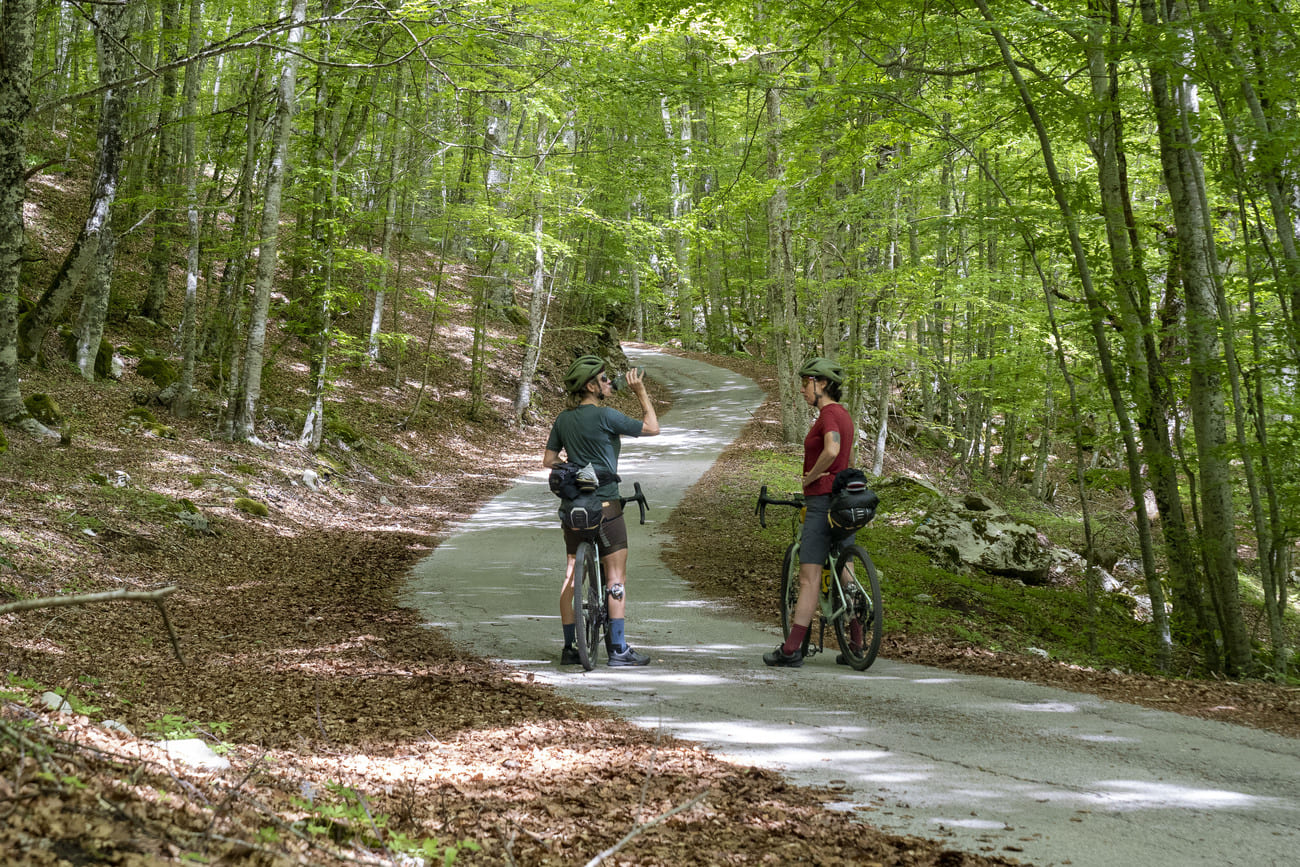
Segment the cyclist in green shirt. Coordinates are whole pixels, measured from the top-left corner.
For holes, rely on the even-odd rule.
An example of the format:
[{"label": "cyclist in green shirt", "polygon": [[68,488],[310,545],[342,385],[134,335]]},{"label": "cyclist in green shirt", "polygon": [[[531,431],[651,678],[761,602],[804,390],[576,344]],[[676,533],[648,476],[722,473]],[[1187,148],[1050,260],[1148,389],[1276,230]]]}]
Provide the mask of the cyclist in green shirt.
[{"label": "cyclist in green shirt", "polygon": [[[582,466],[593,465],[602,484],[596,489],[603,505],[603,518],[596,542],[609,589],[610,641],[612,647],[607,664],[615,667],[647,665],[651,658],[632,649],[625,641],[625,592],[628,537],[616,479],[622,436],[654,436],[660,432],[657,415],[646,390],[640,370],[633,368],[627,372],[627,383],[640,402],[644,417],[640,422],[603,403],[614,390],[604,359],[586,354],[573,361],[564,381],[574,405],[557,416],[546,443],[543,464],[548,468],[561,461],[560,452],[564,452],[568,461]],[[564,529],[567,561],[560,602],[564,641],[560,664],[578,664],[572,593],[575,556],[580,538],[574,531]]]}]

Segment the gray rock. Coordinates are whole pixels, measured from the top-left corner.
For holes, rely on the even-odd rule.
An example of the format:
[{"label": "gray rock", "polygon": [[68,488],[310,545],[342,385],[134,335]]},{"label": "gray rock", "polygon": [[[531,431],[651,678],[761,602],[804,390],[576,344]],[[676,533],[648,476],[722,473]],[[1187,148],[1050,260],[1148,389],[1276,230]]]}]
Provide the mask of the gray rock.
[{"label": "gray rock", "polygon": [[182,512],[177,515],[177,520],[190,529],[200,533],[209,534],[213,532],[211,524],[208,518],[201,513],[197,512]]},{"label": "gray rock", "polygon": [[65,714],[73,714],[74,712],[71,706],[63,696],[51,691],[47,691],[42,695],[41,700],[45,707],[58,713]]},{"label": "gray rock", "polygon": [[931,509],[917,526],[912,537],[940,568],[963,574],[975,568],[994,574],[1009,576],[1033,585],[1046,582],[1053,563],[1052,551],[1041,543],[1035,527],[1014,520],[1003,510],[982,496],[969,495],[959,500],[945,501]]}]

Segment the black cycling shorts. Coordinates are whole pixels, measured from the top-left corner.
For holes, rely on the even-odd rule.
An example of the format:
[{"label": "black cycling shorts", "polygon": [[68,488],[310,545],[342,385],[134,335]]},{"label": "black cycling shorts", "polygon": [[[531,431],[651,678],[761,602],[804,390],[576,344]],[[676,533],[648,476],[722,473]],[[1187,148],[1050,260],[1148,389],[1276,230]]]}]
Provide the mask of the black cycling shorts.
[{"label": "black cycling shorts", "polygon": [[802,531],[799,558],[801,564],[815,564],[822,565],[833,547],[838,550],[854,542],[855,534],[845,536],[832,534],[828,516],[830,495],[817,495],[805,497],[806,513]]},{"label": "black cycling shorts", "polygon": [[[602,522],[595,540],[599,556],[603,558],[611,554],[628,548],[628,533],[622,506],[618,501],[607,501],[602,503]],[[564,528],[564,536],[567,555],[575,555],[582,538],[577,532]]]}]

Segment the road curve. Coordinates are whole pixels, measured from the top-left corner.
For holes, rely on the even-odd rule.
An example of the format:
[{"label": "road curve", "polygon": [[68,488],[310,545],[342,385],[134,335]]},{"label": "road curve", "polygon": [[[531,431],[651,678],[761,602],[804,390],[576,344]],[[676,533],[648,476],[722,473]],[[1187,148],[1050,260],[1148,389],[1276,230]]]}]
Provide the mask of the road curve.
[{"label": "road curve", "polygon": [[[477,655],[502,659],[579,700],[610,707],[629,720],[702,743],[717,754],[744,763],[780,770],[795,782],[842,790],[842,809],[883,830],[943,840],[955,849],[1009,855],[1038,865],[1069,864],[1077,867],[1295,864],[1300,846],[1300,740],[1007,680],[967,675],[880,659],[868,672],[854,673],[818,656],[796,671],[768,669],[759,657],[780,639],[775,610],[770,625],[755,624],[692,594],[687,584],[667,569],[658,555],[661,521],[733,438],[761,400],[761,390],[746,378],[706,364],[651,352],[631,352],[649,373],[675,390],[675,402],[659,437],[624,441],[621,474],[627,482],[641,481],[652,507],[646,527],[631,526],[628,640],[654,658],[645,669],[558,668],[561,639],[557,601],[564,559],[553,499],[540,467],[470,518],[413,571],[402,601]],[[888,612],[889,576],[882,575]]]}]

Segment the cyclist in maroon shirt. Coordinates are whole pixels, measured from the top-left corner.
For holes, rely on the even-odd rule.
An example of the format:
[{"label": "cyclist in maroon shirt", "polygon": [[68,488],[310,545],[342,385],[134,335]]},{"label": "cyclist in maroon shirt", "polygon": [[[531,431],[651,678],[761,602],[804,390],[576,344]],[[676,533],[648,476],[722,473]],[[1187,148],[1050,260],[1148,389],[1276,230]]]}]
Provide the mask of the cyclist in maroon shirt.
[{"label": "cyclist in maroon shirt", "polygon": [[802,645],[817,607],[822,568],[833,541],[828,516],[830,495],[836,473],[849,466],[854,436],[854,425],[848,411],[839,403],[845,371],[837,362],[821,357],[813,357],[799,370],[803,398],[819,415],[805,439],[802,484],[806,508],[799,554],[800,566],[800,588],[790,631],[784,644],[765,654],[764,661],[768,666],[798,667],[803,664]]}]

